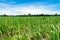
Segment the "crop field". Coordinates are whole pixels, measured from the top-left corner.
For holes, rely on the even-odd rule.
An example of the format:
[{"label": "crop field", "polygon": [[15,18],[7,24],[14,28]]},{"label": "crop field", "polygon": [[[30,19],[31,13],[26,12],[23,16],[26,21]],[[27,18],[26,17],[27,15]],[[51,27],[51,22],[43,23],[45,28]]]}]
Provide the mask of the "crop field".
[{"label": "crop field", "polygon": [[9,16],[11,17],[0,17],[0,40],[60,40],[60,16],[41,16],[29,17],[31,16],[23,17],[15,17]]}]

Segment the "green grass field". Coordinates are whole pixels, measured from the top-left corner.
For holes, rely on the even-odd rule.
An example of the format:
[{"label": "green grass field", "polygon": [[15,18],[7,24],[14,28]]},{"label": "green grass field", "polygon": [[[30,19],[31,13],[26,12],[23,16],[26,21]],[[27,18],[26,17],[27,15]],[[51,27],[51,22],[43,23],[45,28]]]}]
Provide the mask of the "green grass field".
[{"label": "green grass field", "polygon": [[35,17],[31,17],[27,16],[28,17],[0,17],[0,40],[60,40],[60,16],[40,16],[36,17],[35,15]]}]

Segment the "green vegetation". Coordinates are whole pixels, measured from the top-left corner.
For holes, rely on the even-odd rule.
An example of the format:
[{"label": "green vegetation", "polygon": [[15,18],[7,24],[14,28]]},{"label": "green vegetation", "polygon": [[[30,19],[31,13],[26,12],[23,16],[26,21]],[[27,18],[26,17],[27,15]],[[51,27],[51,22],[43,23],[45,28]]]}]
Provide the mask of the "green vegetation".
[{"label": "green vegetation", "polygon": [[0,40],[60,40],[60,16],[37,16],[33,17],[29,16],[25,17],[14,17],[10,16],[12,17],[7,16],[9,17],[5,16],[7,17],[0,17]]}]

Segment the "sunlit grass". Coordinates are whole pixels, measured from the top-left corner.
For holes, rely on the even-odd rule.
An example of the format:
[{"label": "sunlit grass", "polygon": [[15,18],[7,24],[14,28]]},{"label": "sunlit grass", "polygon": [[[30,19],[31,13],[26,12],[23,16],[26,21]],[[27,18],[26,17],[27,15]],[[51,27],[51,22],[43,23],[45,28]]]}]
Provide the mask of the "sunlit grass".
[{"label": "sunlit grass", "polygon": [[47,16],[49,17],[45,16],[35,17],[31,17],[27,16],[29,17],[0,17],[0,39],[3,40],[60,40],[60,16],[49,16],[51,17]]}]

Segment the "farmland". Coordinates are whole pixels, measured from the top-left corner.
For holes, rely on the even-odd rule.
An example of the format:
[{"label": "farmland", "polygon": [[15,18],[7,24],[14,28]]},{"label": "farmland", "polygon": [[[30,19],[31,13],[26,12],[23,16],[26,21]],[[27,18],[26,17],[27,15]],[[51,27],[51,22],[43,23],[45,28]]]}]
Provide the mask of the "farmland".
[{"label": "farmland", "polygon": [[14,17],[11,16],[7,17],[0,17],[0,40],[60,40],[60,16],[41,16],[29,17],[31,16],[23,17]]}]

